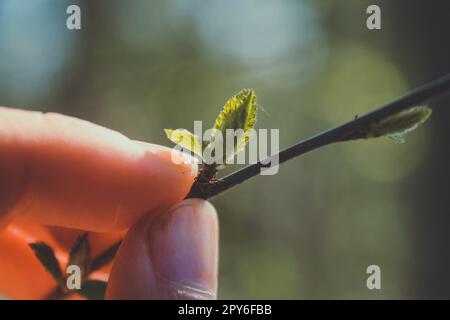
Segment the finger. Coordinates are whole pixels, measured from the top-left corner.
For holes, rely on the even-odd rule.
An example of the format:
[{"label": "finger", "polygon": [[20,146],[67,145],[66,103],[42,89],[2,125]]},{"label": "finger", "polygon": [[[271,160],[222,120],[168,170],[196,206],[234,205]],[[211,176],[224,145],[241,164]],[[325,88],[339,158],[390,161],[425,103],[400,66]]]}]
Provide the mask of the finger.
[{"label": "finger", "polygon": [[110,276],[106,295],[106,299],[212,299],[216,298],[217,284],[218,252],[218,225],[216,211],[209,202],[198,199],[188,199],[177,205],[162,215],[145,217],[132,227],[126,236],[116,256]]},{"label": "finger", "polygon": [[196,166],[186,163],[187,158],[179,153],[176,161],[180,162],[184,159],[184,163],[176,165],[172,159],[171,149],[133,141],[119,133],[85,121],[57,114],[48,114],[4,108],[0,108],[0,208],[0,219],[4,224],[9,218],[24,219],[44,224],[94,231],[112,231],[124,229],[130,226],[146,213],[161,211],[182,200],[188,192],[196,174]]}]

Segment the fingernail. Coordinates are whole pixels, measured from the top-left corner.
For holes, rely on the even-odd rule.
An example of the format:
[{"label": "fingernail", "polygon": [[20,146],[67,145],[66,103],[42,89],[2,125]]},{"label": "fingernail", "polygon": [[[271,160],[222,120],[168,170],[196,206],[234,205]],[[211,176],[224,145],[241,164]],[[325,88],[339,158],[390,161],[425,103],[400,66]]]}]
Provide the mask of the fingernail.
[{"label": "fingernail", "polygon": [[217,287],[218,241],[218,230],[216,213],[212,205],[205,201],[198,199],[189,199],[184,201],[156,219],[152,224],[149,231],[149,243],[150,255],[156,274],[166,288],[169,298],[186,299],[215,299]]}]

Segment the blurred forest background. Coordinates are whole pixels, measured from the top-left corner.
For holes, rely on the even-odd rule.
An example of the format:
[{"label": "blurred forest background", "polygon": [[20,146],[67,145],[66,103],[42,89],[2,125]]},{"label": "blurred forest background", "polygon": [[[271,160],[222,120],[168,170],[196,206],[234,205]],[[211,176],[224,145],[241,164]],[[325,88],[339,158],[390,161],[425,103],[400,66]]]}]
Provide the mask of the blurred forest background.
[{"label": "blurred forest background", "polygon": [[[133,138],[171,146],[162,129],[182,127],[193,131],[193,120],[212,122],[227,99],[241,88],[250,87],[256,90],[260,104],[267,111],[259,113],[258,128],[280,128],[280,146],[284,147],[371,110],[401,95],[416,86],[450,72],[450,2],[417,0],[378,1],[236,0],[166,0],[96,1],[40,0],[26,1],[0,0],[0,105],[68,114],[113,128]],[[448,106],[436,110],[427,125],[407,136],[406,144],[396,144],[387,139],[354,142],[327,147],[284,164],[277,175],[257,177],[215,199],[221,222],[219,298],[285,298],[289,299],[332,298],[450,298],[450,234],[449,160],[450,149],[448,145],[450,110]],[[82,9],[82,31],[66,30],[66,7],[77,3]],[[366,285],[366,267],[372,264],[380,265],[382,274],[382,290],[367,290]],[[382,14],[382,30],[368,30],[366,9],[369,4],[379,4]],[[430,105],[450,104],[448,97]]]}]

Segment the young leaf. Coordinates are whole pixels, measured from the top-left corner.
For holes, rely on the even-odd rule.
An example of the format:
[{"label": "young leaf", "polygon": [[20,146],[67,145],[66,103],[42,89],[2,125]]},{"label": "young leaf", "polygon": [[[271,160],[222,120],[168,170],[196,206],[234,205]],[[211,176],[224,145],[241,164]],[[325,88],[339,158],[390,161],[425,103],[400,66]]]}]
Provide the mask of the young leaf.
[{"label": "young leaf", "polygon": [[91,300],[103,300],[105,295],[107,284],[108,283],[103,281],[97,280],[88,280],[81,285],[81,289],[76,292]]},{"label": "young leaf", "polygon": [[[253,129],[256,122],[256,113],[257,109],[256,102],[256,95],[252,89],[244,89],[229,99],[223,108],[216,120],[213,128],[217,134],[221,133],[224,140],[226,139],[226,130],[230,129],[235,130],[241,129],[243,133],[234,143],[234,154],[232,155],[225,155],[225,150],[223,151],[224,156],[233,156],[245,148],[246,144],[248,143],[250,130]],[[213,143],[215,134],[213,132],[213,138],[211,143]]]},{"label": "young leaf", "polygon": [[171,141],[193,152],[200,157],[202,157],[202,145],[199,137],[193,134],[185,129],[178,129],[174,130],[170,129],[164,129],[167,136]]},{"label": "young leaf", "polygon": [[423,106],[418,106],[400,112],[371,125],[368,132],[367,137],[368,138],[378,137],[383,136],[387,136],[397,142],[403,143],[405,134],[412,131],[428,119],[432,112],[430,108]]},{"label": "young leaf", "polygon": [[80,266],[82,278],[86,278],[89,272],[90,268],[91,259],[90,254],[90,245],[88,237],[88,233],[84,233],[77,238],[74,244],[71,249],[69,259],[68,265],[77,265],[79,268]]},{"label": "young leaf", "polygon": [[30,243],[29,246],[34,252],[36,256],[41,263],[45,268],[53,277],[60,285],[65,281],[58,261],[55,256],[54,251],[50,246],[43,242],[37,242],[35,243]]}]

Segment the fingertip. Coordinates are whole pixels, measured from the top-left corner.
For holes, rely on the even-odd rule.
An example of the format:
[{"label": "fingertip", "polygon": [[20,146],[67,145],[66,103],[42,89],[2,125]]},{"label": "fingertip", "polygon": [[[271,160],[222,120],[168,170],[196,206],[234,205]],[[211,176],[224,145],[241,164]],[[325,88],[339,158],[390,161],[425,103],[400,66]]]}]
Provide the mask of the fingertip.
[{"label": "fingertip", "polygon": [[[134,203],[143,205],[142,209],[147,209],[143,213],[164,211],[183,200],[189,192],[197,174],[198,170],[197,163],[194,157],[182,152],[167,147],[138,141],[133,141],[142,151],[141,160],[136,162],[136,174],[127,176],[129,185],[139,189],[128,193],[127,199],[136,199]],[[122,214],[118,212],[114,221],[115,225],[113,229],[121,230],[132,226],[142,215],[136,215]],[[145,196],[134,197],[132,195],[145,194]],[[135,180],[139,181],[134,183]]]},{"label": "fingertip", "polygon": [[196,158],[184,152],[181,152],[176,149],[154,144],[133,140],[136,145],[145,150],[145,152],[149,152],[154,155],[155,155],[164,162],[164,164],[168,166],[181,181],[179,181],[176,183],[189,187],[181,193],[182,197],[179,201],[181,201],[187,194],[198,172],[198,162]]},{"label": "fingertip", "polygon": [[147,217],[138,222],[128,233],[115,259],[106,295],[107,299],[215,299],[217,290],[218,246],[218,224],[216,211],[209,202],[199,199],[189,199],[181,202],[163,214],[155,217]]}]

